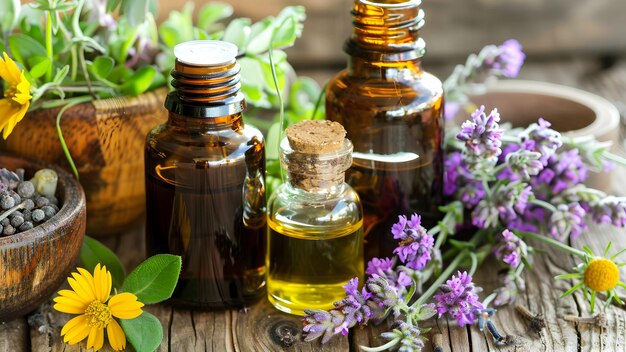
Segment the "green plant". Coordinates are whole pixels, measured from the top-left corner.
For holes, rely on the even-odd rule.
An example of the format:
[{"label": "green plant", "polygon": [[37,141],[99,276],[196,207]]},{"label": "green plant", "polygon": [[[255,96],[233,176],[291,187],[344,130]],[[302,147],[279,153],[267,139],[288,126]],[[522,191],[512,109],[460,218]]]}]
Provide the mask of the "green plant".
[{"label": "green plant", "polygon": [[[14,59],[29,85],[30,96],[21,96],[20,106],[29,111],[62,106],[57,117],[57,128],[62,147],[77,178],[78,173],[65,144],[60,126],[60,120],[64,111],[73,105],[96,99],[118,96],[133,96],[168,85],[168,76],[174,62],[172,47],[183,41],[203,39],[215,39],[228,41],[238,45],[240,50],[238,59],[242,70],[242,89],[249,104],[255,109],[278,109],[278,97],[274,87],[273,72],[284,95],[293,97],[288,105],[288,115],[300,116],[308,111],[310,97],[315,96],[319,89],[315,82],[306,78],[297,78],[282,49],[292,46],[302,32],[305,10],[302,6],[286,7],[276,17],[271,16],[255,23],[246,18],[235,18],[225,23],[234,11],[230,5],[221,3],[210,3],[200,8],[194,20],[193,4],[188,4],[180,11],[172,11],[166,21],[159,25],[155,22],[156,0],[36,0],[23,6],[19,0],[0,1],[0,51],[9,53],[5,60]],[[23,115],[0,117],[0,128],[5,128],[5,139]],[[15,104],[7,94],[16,91],[19,80],[9,81],[0,71],[4,80],[5,104]],[[268,53],[271,47],[275,64],[273,70]],[[253,119],[264,127],[269,127],[262,120]],[[258,115],[253,110],[248,116]]]}]

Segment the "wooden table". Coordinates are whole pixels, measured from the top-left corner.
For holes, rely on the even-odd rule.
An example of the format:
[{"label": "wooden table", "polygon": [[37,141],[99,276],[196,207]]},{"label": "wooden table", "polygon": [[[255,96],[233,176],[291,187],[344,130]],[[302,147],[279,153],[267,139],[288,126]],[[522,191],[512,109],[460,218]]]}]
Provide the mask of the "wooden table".
[{"label": "wooden table", "polygon": [[[538,245],[547,252],[535,256],[534,271],[525,270],[527,289],[518,301],[533,312],[544,314],[547,327],[539,334],[529,332],[525,323],[512,307],[499,310],[494,319],[501,332],[518,336],[519,345],[506,347],[495,347],[491,335],[482,333],[475,327],[456,328],[445,319],[431,321],[432,330],[428,337],[439,334],[442,341],[442,351],[569,351],[626,351],[626,313],[622,307],[612,307],[606,314],[608,324],[604,327],[567,321],[562,318],[567,315],[590,317],[588,304],[579,292],[565,299],[559,299],[560,294],[571,286],[570,282],[552,280],[555,275],[569,272],[577,262],[573,257]],[[147,310],[159,318],[164,328],[164,340],[158,351],[269,351],[358,351],[358,345],[378,345],[383,343],[377,336],[386,326],[356,329],[347,336],[336,337],[329,344],[322,346],[317,343],[305,343],[300,340],[301,320],[275,310],[264,301],[247,309],[218,312],[200,312],[174,309],[163,305],[147,307]],[[586,59],[531,63],[524,68],[521,78],[542,80],[580,87],[604,96],[615,103],[621,111],[622,116],[626,116],[626,62],[619,61]],[[51,303],[47,302],[31,315],[0,325],[0,352],[43,351],[79,351],[80,347],[64,345],[59,335],[61,327],[71,317],[55,312],[51,307]],[[128,267],[135,267],[144,256],[141,228],[127,234],[105,240],[106,244],[115,249]],[[626,246],[626,231],[607,226],[593,226],[575,245],[587,244],[597,253],[601,253],[608,240],[620,247]],[[488,292],[497,286],[496,274],[489,271],[489,266],[484,266],[476,275],[476,282]],[[430,69],[442,78],[450,72],[450,65],[441,65]],[[615,177],[616,191],[622,196],[626,189],[619,181],[624,177]],[[314,71],[313,75],[321,80],[329,77],[330,72]],[[626,278],[626,266],[621,269],[622,278]],[[428,343],[426,351],[432,351],[432,346]]]}]

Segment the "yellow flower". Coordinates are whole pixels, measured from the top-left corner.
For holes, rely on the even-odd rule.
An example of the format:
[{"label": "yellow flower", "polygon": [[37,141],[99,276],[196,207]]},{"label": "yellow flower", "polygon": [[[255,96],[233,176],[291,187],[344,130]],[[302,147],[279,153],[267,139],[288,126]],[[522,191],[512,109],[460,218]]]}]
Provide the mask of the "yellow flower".
[{"label": "yellow flower", "polygon": [[604,308],[605,310],[612,300],[621,305],[623,303],[616,292],[616,288],[619,287],[626,289],[626,284],[620,281],[619,267],[623,266],[623,263],[616,263],[615,260],[618,256],[626,251],[625,249],[615,254],[610,258],[606,258],[611,246],[610,242],[605,249],[603,257],[596,256],[587,246],[583,247],[586,254],[584,258],[584,263],[580,264],[575,268],[577,272],[556,276],[555,279],[576,279],[580,280],[579,282],[563,294],[561,298],[567,296],[577,290],[582,289],[585,298],[589,300],[592,314],[594,311],[597,292],[606,292],[607,298]]},{"label": "yellow flower", "polygon": [[54,298],[54,308],[59,311],[70,314],[81,314],[66,323],[61,332],[65,343],[75,344],[87,338],[87,348],[93,348],[96,352],[104,346],[104,330],[106,329],[108,340],[112,348],[118,352],[126,348],[126,338],[119,324],[114,318],[125,319],[133,319],[142,314],[143,303],[139,302],[134,294],[128,293],[121,293],[110,297],[112,285],[111,273],[99,264],[95,267],[93,276],[87,270],[77,267],[78,273],[74,272],[68,280],[72,290],[62,290],[58,292],[59,296]]},{"label": "yellow flower", "polygon": [[6,139],[14,129],[15,125],[23,119],[30,105],[30,101],[32,97],[30,94],[30,83],[25,77],[23,70],[21,72],[14,61],[5,53],[3,53],[4,60],[0,59],[0,78],[5,81],[8,86],[3,95],[4,98],[0,99],[0,130],[3,130],[2,138]]}]

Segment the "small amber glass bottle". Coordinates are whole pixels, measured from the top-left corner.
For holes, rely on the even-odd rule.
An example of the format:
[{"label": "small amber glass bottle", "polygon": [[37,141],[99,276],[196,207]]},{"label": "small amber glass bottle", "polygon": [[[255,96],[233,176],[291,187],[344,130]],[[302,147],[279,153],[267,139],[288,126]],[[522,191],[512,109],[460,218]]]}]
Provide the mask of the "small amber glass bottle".
[{"label": "small amber glass bottle", "polygon": [[147,138],[145,158],[147,213],[146,238],[148,255],[168,253],[182,256],[182,271],[171,301],[174,305],[202,308],[240,307],[263,296],[265,283],[266,207],[264,189],[265,162],[263,137],[259,130],[243,123],[242,114],[246,104],[240,89],[240,68],[236,61],[237,47],[229,43],[213,41],[196,41],[178,44],[173,51],[177,59],[172,74],[174,91],[168,94],[164,105],[169,111],[168,121],[151,130]]},{"label": "small amber glass bottle", "polygon": [[337,123],[326,121],[304,121],[287,128],[286,137],[281,143],[281,165],[287,174],[287,181],[274,192],[268,202],[268,247],[267,260],[268,276],[267,280],[268,299],[277,309],[291,314],[304,315],[304,309],[331,309],[334,302],[345,297],[344,285],[353,277],[363,278],[362,208],[357,194],[345,181],[345,170],[351,166],[352,144],[345,137],[345,130]]},{"label": "small amber glass bottle", "polygon": [[389,230],[399,215],[418,212],[427,225],[434,225],[438,218],[437,208],[441,201],[443,172],[443,88],[440,80],[421,69],[421,58],[425,51],[425,43],[417,34],[423,23],[423,11],[419,8],[420,0],[373,1],[355,0],[352,13],[354,30],[352,37],[345,43],[344,50],[349,56],[347,69],[339,73],[329,82],[326,92],[326,110],[328,119],[341,123],[347,129],[347,136],[354,144],[353,165],[347,175],[348,182],[358,193],[363,203],[365,215],[364,222],[366,259],[376,256],[390,256],[395,244]]}]

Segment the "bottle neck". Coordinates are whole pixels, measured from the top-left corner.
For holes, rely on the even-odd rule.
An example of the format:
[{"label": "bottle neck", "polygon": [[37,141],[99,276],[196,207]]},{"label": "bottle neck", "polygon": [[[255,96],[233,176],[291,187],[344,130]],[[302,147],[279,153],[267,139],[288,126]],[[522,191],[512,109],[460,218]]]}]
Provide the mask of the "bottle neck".
[{"label": "bottle neck", "polygon": [[419,6],[422,0],[355,0],[352,12],[353,18],[353,35],[345,44],[344,49],[350,56],[357,57],[374,62],[392,62],[416,60],[425,54],[425,43],[418,33],[424,23],[424,12]]},{"label": "bottle neck", "polygon": [[193,118],[221,118],[225,116],[239,114],[245,109],[245,102],[244,97],[240,90],[241,86],[240,77],[240,65],[234,60],[223,65],[213,66],[196,66],[183,63],[177,60],[174,69],[171,74],[173,78],[171,83],[175,90],[167,95],[165,106],[172,114]]},{"label": "bottle neck", "polygon": [[168,127],[177,130],[195,133],[201,133],[219,130],[229,130],[238,131],[244,128],[244,124],[242,114],[238,113],[211,118],[200,117],[200,118],[181,115],[176,113],[170,112],[168,118]]},{"label": "bottle neck", "polygon": [[388,79],[397,79],[406,76],[412,76],[421,73],[421,59],[417,58],[416,59],[390,62],[378,61],[373,61],[355,56],[350,56],[348,59],[347,72],[349,76],[354,77]]},{"label": "bottle neck", "polygon": [[336,197],[342,194],[345,190],[346,185],[344,178],[331,185],[326,182],[326,186],[317,188],[310,189],[302,187],[299,183],[294,182],[293,174],[287,173],[286,181],[285,185],[287,192],[296,196],[305,198],[305,199],[310,201],[321,200],[327,200],[330,198]]}]

